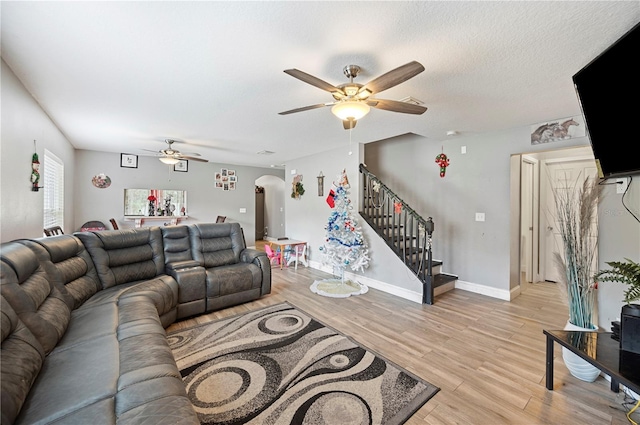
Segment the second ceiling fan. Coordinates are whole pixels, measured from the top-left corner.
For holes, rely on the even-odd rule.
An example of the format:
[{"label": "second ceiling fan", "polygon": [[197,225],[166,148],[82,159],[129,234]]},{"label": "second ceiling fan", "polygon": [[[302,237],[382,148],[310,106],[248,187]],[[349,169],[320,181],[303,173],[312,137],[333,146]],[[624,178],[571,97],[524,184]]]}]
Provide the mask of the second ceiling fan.
[{"label": "second ceiling fan", "polygon": [[388,111],[420,115],[428,109],[422,106],[401,101],[374,98],[373,95],[395,86],[421,73],[425,68],[418,62],[412,61],[380,76],[363,85],[352,81],[360,73],[360,67],[356,65],[348,65],[343,70],[344,74],[350,79],[349,83],[335,86],[320,79],[297,69],[289,69],[284,72],[302,81],[331,93],[335,101],[307,106],[278,113],[281,115],[285,115],[328,106],[332,106],[332,112],[342,120],[344,128],[348,130],[354,128],[358,120],[368,113],[371,107]]}]

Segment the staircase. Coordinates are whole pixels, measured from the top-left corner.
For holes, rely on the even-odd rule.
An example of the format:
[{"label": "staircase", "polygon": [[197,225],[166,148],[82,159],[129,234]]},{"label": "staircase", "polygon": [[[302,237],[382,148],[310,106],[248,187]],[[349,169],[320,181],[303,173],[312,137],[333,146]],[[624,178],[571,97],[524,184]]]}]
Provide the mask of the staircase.
[{"label": "staircase", "polygon": [[453,283],[457,280],[457,276],[440,272],[442,261],[432,259],[432,235],[435,227],[431,217],[425,220],[366,168],[362,163],[358,168],[363,175],[363,184],[361,209],[360,214],[363,218],[423,284],[422,304],[434,304],[434,291],[438,288],[453,287]]}]

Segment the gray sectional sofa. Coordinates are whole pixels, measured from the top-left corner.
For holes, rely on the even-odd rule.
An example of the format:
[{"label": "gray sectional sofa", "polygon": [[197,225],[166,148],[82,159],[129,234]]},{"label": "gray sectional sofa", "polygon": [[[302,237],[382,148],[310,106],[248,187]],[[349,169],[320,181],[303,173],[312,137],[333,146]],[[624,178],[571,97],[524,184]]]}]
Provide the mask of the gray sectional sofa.
[{"label": "gray sectional sofa", "polygon": [[199,424],[166,340],[165,328],[178,320],[256,299],[271,291],[271,267],[265,253],[246,248],[242,228],[236,223],[188,225],[94,232],[82,232],[45,238],[17,240],[0,246],[1,318],[1,424]]}]

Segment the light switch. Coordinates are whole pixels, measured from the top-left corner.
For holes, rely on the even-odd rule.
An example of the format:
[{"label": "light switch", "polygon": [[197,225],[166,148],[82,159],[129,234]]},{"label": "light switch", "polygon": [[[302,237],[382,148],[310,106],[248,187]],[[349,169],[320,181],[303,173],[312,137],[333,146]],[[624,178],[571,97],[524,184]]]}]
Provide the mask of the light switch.
[{"label": "light switch", "polygon": [[477,212],[475,215],[475,220],[477,221],[484,222],[485,220],[485,213],[483,213]]},{"label": "light switch", "polygon": [[465,154],[467,153],[467,149],[466,146],[461,146],[461,154]]},{"label": "light switch", "polygon": [[239,213],[246,213],[247,211],[247,209],[245,208],[240,208],[239,211]]}]

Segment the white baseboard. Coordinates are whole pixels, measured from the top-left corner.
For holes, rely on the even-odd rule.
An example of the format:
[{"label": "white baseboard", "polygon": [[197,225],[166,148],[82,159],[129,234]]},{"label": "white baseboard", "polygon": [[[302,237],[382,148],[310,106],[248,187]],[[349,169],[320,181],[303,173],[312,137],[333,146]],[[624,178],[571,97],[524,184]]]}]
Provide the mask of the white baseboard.
[{"label": "white baseboard", "polygon": [[[422,293],[400,287],[368,277],[345,271],[345,277],[352,280],[357,281],[377,290],[420,304],[422,303]],[[326,266],[321,263],[313,261],[309,261],[309,267],[329,273],[333,273],[332,267]],[[436,290],[436,294],[438,294],[437,289]]]},{"label": "white baseboard", "polygon": [[[439,295],[453,288],[463,290],[488,296],[494,298],[510,301],[515,298],[520,294],[520,288],[519,286],[510,290],[504,290],[474,283],[457,280],[441,287],[435,289],[434,295]],[[413,302],[422,303],[422,293],[400,287],[364,276],[345,271],[345,277],[362,283],[370,287]],[[333,273],[332,267],[323,265],[322,263],[315,261],[309,261],[309,267],[329,273]]]},{"label": "white baseboard", "polygon": [[505,290],[497,288],[491,287],[486,286],[475,283],[457,280],[455,286],[456,289],[461,289],[467,291],[484,295],[494,298],[510,301],[518,295],[520,290],[518,286],[516,295],[513,290]]}]

